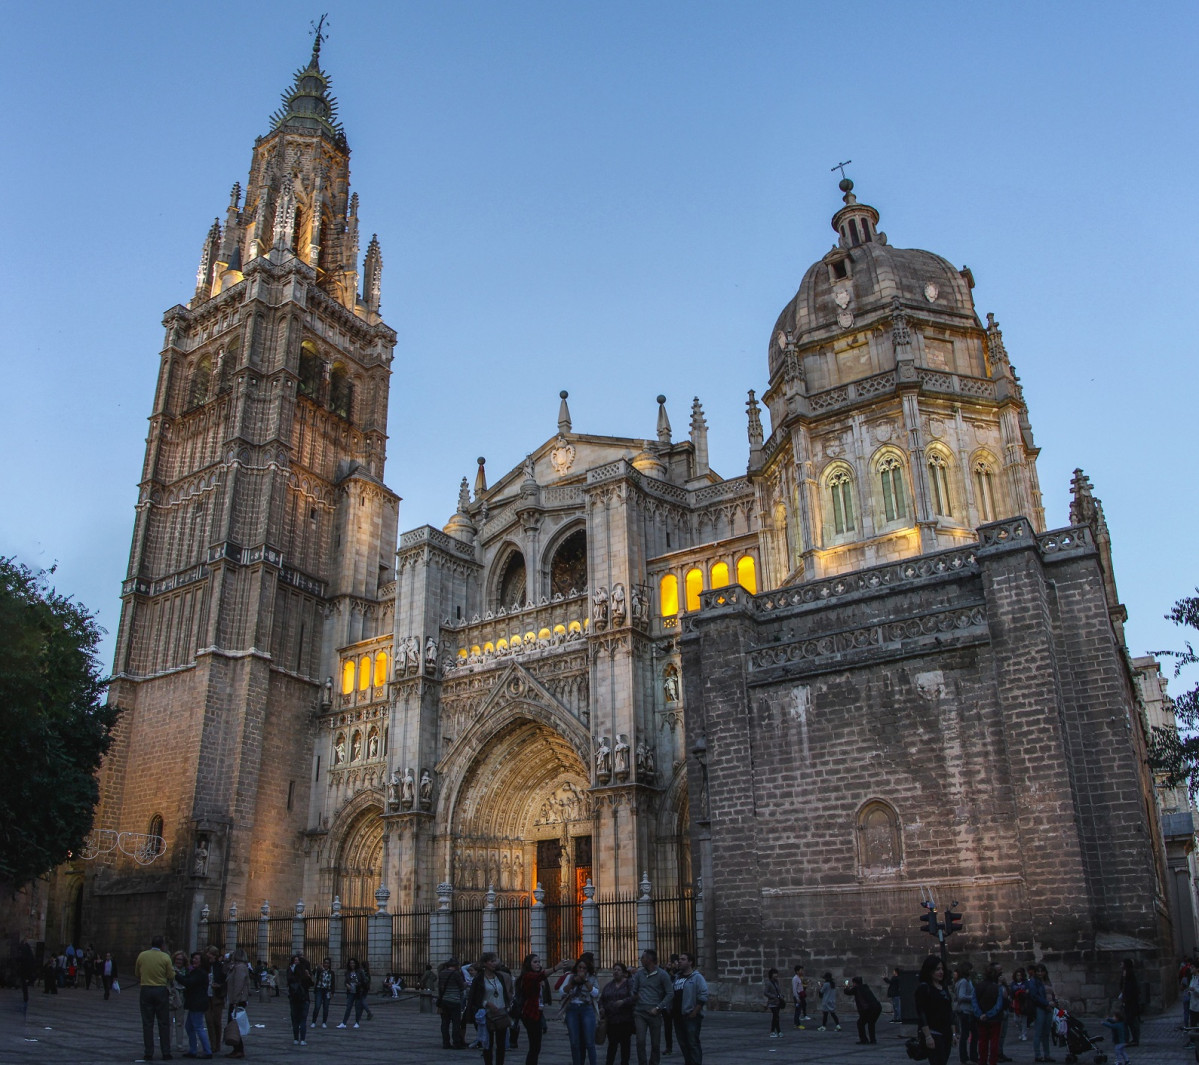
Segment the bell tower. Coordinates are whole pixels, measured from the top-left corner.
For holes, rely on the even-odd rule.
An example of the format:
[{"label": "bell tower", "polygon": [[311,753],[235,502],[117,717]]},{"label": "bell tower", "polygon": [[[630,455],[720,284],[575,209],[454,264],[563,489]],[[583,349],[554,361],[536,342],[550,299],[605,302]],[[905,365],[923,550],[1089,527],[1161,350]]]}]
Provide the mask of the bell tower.
[{"label": "bell tower", "polygon": [[399,498],[384,485],[387,407],[395,334],[380,318],[382,254],[373,237],[359,269],[358,196],[350,191],[349,146],[320,56],[323,35],[318,25],[310,59],[296,74],[265,134],[255,141],[246,189],[235,183],[225,215],[208,229],[190,301],[169,309],[138,500],[110,697],[123,708],[116,741],[103,767],[96,839],[113,839],[102,831],[159,834],[158,855],[105,851],[73,872],[86,878],[85,931],[97,941],[139,942],[165,929],[176,943],[189,943],[202,905],[218,919],[235,903],[244,915],[257,914],[264,900],[289,904],[302,894],[302,857],[321,827],[308,824],[316,718],[329,699],[336,647],[388,631]]}]

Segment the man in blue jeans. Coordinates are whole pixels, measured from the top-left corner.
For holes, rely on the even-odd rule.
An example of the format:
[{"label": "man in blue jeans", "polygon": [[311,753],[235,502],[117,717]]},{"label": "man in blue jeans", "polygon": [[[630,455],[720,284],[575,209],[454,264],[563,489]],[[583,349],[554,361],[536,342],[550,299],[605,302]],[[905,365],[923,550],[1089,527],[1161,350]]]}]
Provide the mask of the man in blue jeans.
[{"label": "man in blue jeans", "polygon": [[679,956],[679,969],[674,980],[674,995],[672,1011],[675,1019],[675,1031],[683,1056],[683,1065],[702,1065],[702,1051],[700,1036],[704,1009],[709,997],[708,987],[703,976],[694,969],[694,957],[682,951]]}]

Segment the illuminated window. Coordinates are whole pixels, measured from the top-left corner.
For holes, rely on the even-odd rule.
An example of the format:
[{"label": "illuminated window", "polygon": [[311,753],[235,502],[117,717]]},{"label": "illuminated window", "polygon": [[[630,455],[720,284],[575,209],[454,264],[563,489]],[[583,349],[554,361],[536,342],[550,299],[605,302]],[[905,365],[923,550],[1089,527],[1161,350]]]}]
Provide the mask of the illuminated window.
[{"label": "illuminated window", "polygon": [[678,599],[678,586],[677,577],[671,573],[661,577],[659,588],[659,596],[660,616],[665,617],[677,616],[679,610]]},{"label": "illuminated window", "polygon": [[906,517],[906,500],[903,481],[903,468],[901,462],[892,455],[879,462],[878,468],[881,484],[885,520],[889,522],[899,520]]},{"label": "illuminated window", "polygon": [[980,460],[974,464],[973,471],[976,493],[976,500],[980,520],[984,522],[995,521],[997,513],[995,503],[993,474],[989,463],[984,460]]},{"label": "illuminated window", "polygon": [[712,565],[710,572],[710,587],[714,589],[724,587],[729,584],[729,569],[727,564],[723,562],[718,562]]},{"label": "illuminated window", "polygon": [[554,635],[561,636],[566,636],[567,632],[566,628],[561,624],[555,624],[553,631]]},{"label": "illuminated window", "polygon": [[751,556],[747,555],[740,558],[737,562],[737,582],[752,594],[757,594],[756,569],[755,559]]},{"label": "illuminated window", "polygon": [[[485,655],[490,654],[494,654],[495,650],[495,647],[492,642],[488,641],[482,645],[482,653]],[[500,643],[503,643],[502,639]]]},{"label": "illuminated window", "polygon": [[552,634],[548,627],[544,627],[539,630],[537,636],[538,640],[549,640]]},{"label": "illuminated window", "polygon": [[365,690],[369,689],[371,683],[372,665],[370,655],[363,655],[360,661],[359,668],[359,690]]},{"label": "illuminated window", "polygon": [[839,470],[830,477],[828,482],[833,520],[834,534],[839,535],[854,531],[853,480],[846,470]]},{"label": "illuminated window", "polygon": [[495,647],[496,651],[501,652],[508,650],[508,640],[501,638],[496,641]]},{"label": "illuminated window", "polygon": [[928,460],[928,467],[934,514],[941,516],[952,516],[951,500],[949,489],[947,461],[939,454],[933,453]]},{"label": "illuminated window", "polygon": [[346,660],[343,665],[343,673],[342,688],[343,694],[349,694],[353,692],[355,687],[356,673],[355,662],[352,660]]},{"label": "illuminated window", "polygon": [[386,683],[388,670],[388,656],[386,652],[381,651],[375,656],[374,671],[374,685],[378,687],[382,686]]},{"label": "illuminated window", "polygon": [[698,610],[700,606],[700,594],[703,589],[703,574],[701,569],[693,568],[685,575],[685,610],[690,611]]}]

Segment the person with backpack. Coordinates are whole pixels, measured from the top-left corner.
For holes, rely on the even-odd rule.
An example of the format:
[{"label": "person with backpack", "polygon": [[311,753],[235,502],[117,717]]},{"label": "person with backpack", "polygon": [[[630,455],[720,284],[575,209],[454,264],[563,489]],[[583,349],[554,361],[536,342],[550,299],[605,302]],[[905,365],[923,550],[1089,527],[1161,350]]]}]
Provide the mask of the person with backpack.
[{"label": "person with backpack", "polygon": [[302,954],[298,953],[292,955],[287,972],[287,993],[293,1031],[293,1045],[306,1046],[309,993],[314,983],[309,964]]}]

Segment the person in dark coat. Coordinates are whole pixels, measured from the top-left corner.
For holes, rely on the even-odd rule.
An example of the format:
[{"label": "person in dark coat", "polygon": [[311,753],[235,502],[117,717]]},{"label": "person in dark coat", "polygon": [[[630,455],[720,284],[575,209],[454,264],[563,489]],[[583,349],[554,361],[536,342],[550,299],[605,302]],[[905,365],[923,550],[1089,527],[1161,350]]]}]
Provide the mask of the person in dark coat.
[{"label": "person in dark coat", "polygon": [[1125,958],[1122,964],[1120,987],[1120,996],[1128,1038],[1128,1045],[1135,1047],[1139,1045],[1141,1022],[1140,990],[1132,958]]},{"label": "person in dark coat", "polygon": [[292,954],[287,972],[287,991],[293,1031],[293,1045],[306,1046],[307,1023],[309,1002],[309,992],[314,983],[309,963],[301,953]]},{"label": "person in dark coat", "polygon": [[[182,988],[183,996],[183,1007],[186,1014],[185,1027],[190,1049],[184,1056],[194,1058],[198,1056],[207,1059],[212,1058],[213,1054],[207,1031],[206,1014],[209,1003],[208,987],[209,977],[207,965],[201,952],[193,952],[190,957],[187,970],[177,973],[176,979]],[[197,1043],[203,1052],[197,1056]]]},{"label": "person in dark coat", "polygon": [[939,956],[929,955],[921,966],[918,986],[915,993],[915,1002],[918,1030],[917,1037],[922,1040],[928,1052],[928,1065],[946,1065],[952,1047],[953,1035],[953,1009],[951,996],[944,986],[945,968]]},{"label": "person in dark coat", "polygon": [[860,976],[854,976],[844,992],[854,1000],[858,1015],[857,1024],[859,1037],[858,1044],[877,1044],[876,1024],[881,1013],[881,1005],[871,989],[865,984]]}]

